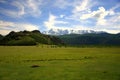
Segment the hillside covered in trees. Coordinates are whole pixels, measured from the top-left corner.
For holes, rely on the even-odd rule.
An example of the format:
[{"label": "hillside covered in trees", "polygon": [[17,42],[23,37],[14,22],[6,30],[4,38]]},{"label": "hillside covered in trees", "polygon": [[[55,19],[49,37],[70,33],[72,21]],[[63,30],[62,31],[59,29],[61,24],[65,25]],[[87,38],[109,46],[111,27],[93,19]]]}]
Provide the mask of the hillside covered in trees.
[{"label": "hillside covered in trees", "polygon": [[31,31],[25,31],[15,32],[13,31],[11,32],[7,35],[3,37],[4,36],[0,35],[0,45],[34,45],[41,44],[56,45],[60,45],[64,43],[58,38],[54,36],[51,36],[43,34],[39,31],[38,30],[34,30],[34,31],[29,32]]},{"label": "hillside covered in trees", "polygon": [[93,34],[74,34],[64,35],[58,36],[65,44],[74,45],[107,45],[116,46],[120,46],[120,33],[118,34],[111,34],[105,33],[95,34],[91,33]]}]

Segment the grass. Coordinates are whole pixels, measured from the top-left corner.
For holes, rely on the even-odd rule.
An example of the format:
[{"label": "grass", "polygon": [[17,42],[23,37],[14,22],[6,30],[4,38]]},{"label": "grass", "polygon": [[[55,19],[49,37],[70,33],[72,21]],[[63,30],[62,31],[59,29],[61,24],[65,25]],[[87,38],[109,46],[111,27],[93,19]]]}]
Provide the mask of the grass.
[{"label": "grass", "polygon": [[[71,48],[73,47],[65,48],[44,48],[33,46],[13,46],[0,46],[0,80],[120,80],[120,48],[116,48],[112,47],[113,48]],[[37,66],[38,67],[33,67],[33,66]]]}]

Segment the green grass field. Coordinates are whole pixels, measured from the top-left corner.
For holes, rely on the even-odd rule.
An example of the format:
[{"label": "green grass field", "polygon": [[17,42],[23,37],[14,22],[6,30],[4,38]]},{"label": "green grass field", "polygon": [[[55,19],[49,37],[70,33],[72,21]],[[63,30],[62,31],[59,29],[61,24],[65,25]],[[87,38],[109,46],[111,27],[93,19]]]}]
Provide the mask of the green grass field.
[{"label": "green grass field", "polygon": [[[25,46],[27,47],[21,46],[16,46],[12,47],[5,46],[1,46],[0,49],[0,80],[120,80],[120,48],[113,48],[115,47],[109,48],[44,48],[33,46]],[[38,67],[31,67],[34,65],[38,65]]]}]

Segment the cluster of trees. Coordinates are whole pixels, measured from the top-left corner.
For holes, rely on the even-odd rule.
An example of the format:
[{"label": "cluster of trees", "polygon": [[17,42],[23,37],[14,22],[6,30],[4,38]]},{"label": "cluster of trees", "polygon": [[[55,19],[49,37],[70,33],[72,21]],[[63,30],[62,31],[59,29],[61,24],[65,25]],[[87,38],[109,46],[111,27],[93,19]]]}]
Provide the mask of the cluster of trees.
[{"label": "cluster of trees", "polygon": [[0,35],[0,45],[32,45],[45,44],[52,45],[50,44],[55,45],[60,45],[64,43],[58,38],[54,36],[51,36],[43,34],[39,31],[38,30],[34,30],[34,31],[29,32],[31,31],[25,31],[15,32],[13,31],[11,32],[7,35],[3,37],[4,36]]},{"label": "cluster of trees", "polygon": [[116,45],[119,46],[120,46],[120,33],[118,34],[114,34],[103,33],[99,34],[73,34],[65,35],[57,36],[65,43],[71,45],[115,45],[116,47]]}]

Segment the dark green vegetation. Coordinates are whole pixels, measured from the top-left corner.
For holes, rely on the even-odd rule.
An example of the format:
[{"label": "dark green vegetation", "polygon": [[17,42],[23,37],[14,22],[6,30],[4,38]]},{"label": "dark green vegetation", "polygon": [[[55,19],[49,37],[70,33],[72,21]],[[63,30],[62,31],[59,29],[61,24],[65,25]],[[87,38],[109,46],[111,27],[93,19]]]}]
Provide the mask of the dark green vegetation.
[{"label": "dark green vegetation", "polygon": [[71,45],[101,45],[104,46],[102,45],[106,46],[104,45],[112,46],[110,45],[115,46],[120,46],[120,34],[111,34],[105,33],[101,33],[99,34],[77,34],[63,35],[59,36],[60,39],[65,43]]},{"label": "dark green vegetation", "polygon": [[69,48],[53,48],[47,47],[49,48],[42,47],[44,48],[33,46],[25,46],[27,47],[21,46],[22,47],[14,46],[16,47],[1,46],[0,49],[0,80],[120,80],[120,48]]},{"label": "dark green vegetation", "polygon": [[0,44],[3,45],[30,45],[45,44],[49,44],[50,45],[51,44],[56,45],[63,44],[60,39],[54,36],[45,35],[41,33],[39,32],[41,31],[35,30],[31,32],[27,31],[13,32],[15,31],[10,32],[9,34],[2,38],[1,36],[0,39]]},{"label": "dark green vegetation", "polygon": [[4,39],[3,38],[2,34],[1,36],[0,34],[0,40]]}]

